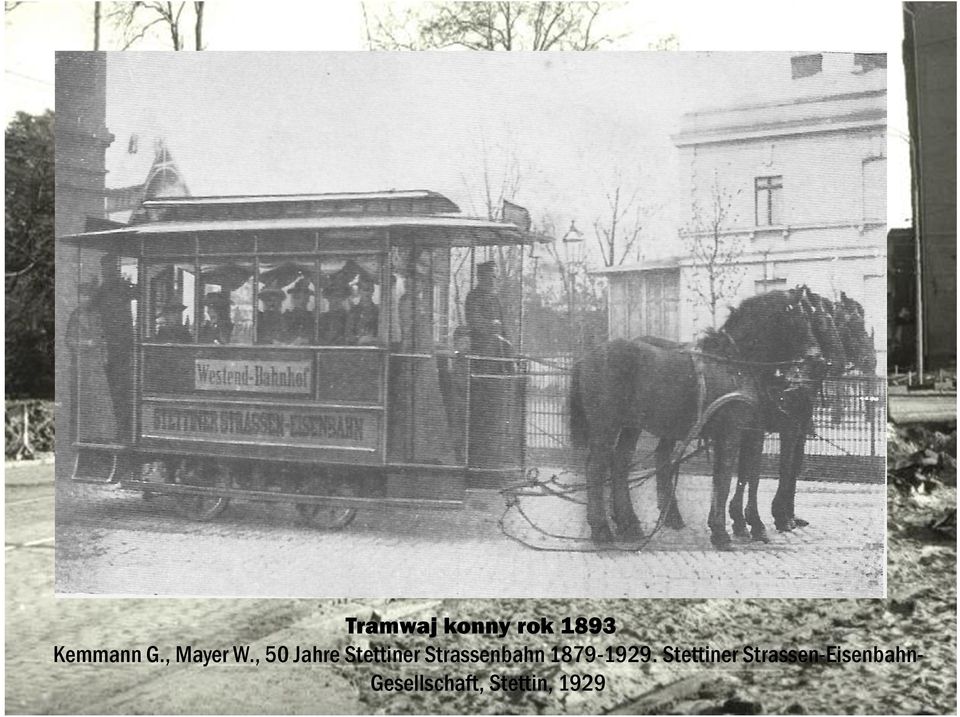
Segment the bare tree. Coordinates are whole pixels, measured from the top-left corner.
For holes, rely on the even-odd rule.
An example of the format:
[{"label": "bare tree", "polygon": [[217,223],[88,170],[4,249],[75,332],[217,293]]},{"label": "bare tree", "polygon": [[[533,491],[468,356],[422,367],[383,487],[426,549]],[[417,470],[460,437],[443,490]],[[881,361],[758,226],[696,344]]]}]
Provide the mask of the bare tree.
[{"label": "bare tree", "polygon": [[499,51],[595,50],[619,38],[597,30],[598,19],[618,7],[620,3],[602,2],[502,2],[431,2],[397,13],[389,3],[382,12],[373,15],[363,3],[369,49],[387,50],[420,50],[458,47],[473,50]]},{"label": "bare tree", "polygon": [[[127,50],[145,37],[155,28],[168,33],[173,50],[183,50],[185,42],[185,34],[183,13],[188,4],[187,2],[167,2],[159,0],[139,0],[135,2],[114,2],[108,14],[115,27],[121,31],[123,39],[122,50]],[[195,49],[202,50],[203,7],[205,2],[192,2],[193,11]]]},{"label": "bare tree", "polygon": [[695,202],[692,211],[692,221],[681,233],[688,254],[694,263],[687,283],[696,304],[706,307],[710,313],[712,327],[716,328],[718,324],[718,310],[731,299],[735,298],[742,283],[745,270],[737,261],[745,253],[741,238],[728,230],[735,217],[733,211],[734,200],[742,191],[731,193],[721,186],[715,175],[710,195],[705,202]]},{"label": "bare tree", "polygon": [[604,265],[608,267],[622,265],[634,252],[635,258],[639,259],[640,241],[646,220],[659,210],[659,206],[646,206],[639,198],[639,188],[630,191],[624,188],[624,182],[618,172],[615,189],[605,192],[609,213],[593,222],[594,233]]}]

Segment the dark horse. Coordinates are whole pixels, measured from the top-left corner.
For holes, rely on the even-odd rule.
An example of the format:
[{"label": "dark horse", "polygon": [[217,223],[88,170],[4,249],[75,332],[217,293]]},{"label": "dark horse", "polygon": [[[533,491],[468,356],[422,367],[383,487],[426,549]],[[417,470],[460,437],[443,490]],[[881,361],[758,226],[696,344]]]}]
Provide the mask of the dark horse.
[{"label": "dark horse", "polygon": [[[776,528],[781,532],[808,525],[807,521],[795,515],[796,482],[802,468],[806,438],[811,429],[815,398],[822,386],[822,378],[840,376],[846,368],[848,361],[844,342],[833,313],[824,298],[802,286],[788,292],[792,299],[802,306],[822,352],[823,371],[796,385],[791,397],[789,411],[780,407],[762,412],[764,433],[778,433],[780,437],[779,484],[771,508]],[[747,484],[741,476],[729,506],[729,513],[734,525],[734,534],[740,537],[746,536],[747,530],[742,506],[744,490]]]},{"label": "dark horse", "polygon": [[612,542],[603,496],[605,479],[610,476],[613,519],[620,537],[633,541],[643,535],[632,505],[627,478],[635,445],[643,429],[663,439],[657,450],[657,495],[662,519],[668,524],[679,522],[673,493],[670,449],[675,441],[701,436],[712,439],[714,450],[713,489],[708,524],[715,547],[729,548],[725,511],[731,477],[737,468],[751,486],[747,515],[755,539],[766,540],[766,531],[755,505],[763,438],[763,414],[767,406],[790,404],[793,373],[819,362],[821,353],[803,305],[789,292],[780,291],[749,298],[732,311],[724,326],[699,342],[699,352],[688,352],[647,342],[612,341],[592,351],[573,367],[570,398],[571,437],[575,446],[589,449],[587,464],[588,520],[595,543]]},{"label": "dark horse", "polygon": [[[813,292],[805,285],[790,292],[804,305],[825,360],[826,378],[837,378],[851,371],[872,375],[876,367],[876,357],[872,337],[866,332],[864,311],[861,304],[841,293],[840,302],[834,302]],[[807,521],[795,515],[796,482],[802,469],[806,439],[811,430],[815,396],[822,387],[821,381],[812,381],[798,387],[793,397],[791,411],[768,413],[768,422],[764,427],[767,432],[777,432],[780,436],[780,460],[778,489],[773,502],[772,511],[777,530],[787,531],[808,525]],[[734,523],[734,535],[745,536],[746,528],[742,506],[745,481],[739,480],[728,510]]]}]

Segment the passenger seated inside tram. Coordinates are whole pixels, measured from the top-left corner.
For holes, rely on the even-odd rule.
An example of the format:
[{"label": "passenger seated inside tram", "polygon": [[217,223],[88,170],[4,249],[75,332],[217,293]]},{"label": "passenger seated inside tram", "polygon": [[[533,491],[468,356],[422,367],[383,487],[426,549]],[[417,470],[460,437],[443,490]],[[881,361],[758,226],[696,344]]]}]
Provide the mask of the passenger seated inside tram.
[{"label": "passenger seated inside tram", "polygon": [[328,303],[329,310],[319,316],[319,326],[320,344],[325,345],[346,345],[346,331],[350,308],[350,285],[336,281],[324,289],[323,293]]},{"label": "passenger seated inside tram", "polygon": [[299,345],[312,344],[314,337],[314,312],[308,308],[310,297],[314,296],[314,292],[311,288],[309,282],[305,277],[301,277],[287,292],[293,306],[283,314],[285,332],[288,343]]},{"label": "passenger seated inside tram", "polygon": [[211,292],[206,295],[204,302],[208,318],[200,328],[200,343],[229,344],[233,327],[230,315],[231,301],[229,295],[225,292]]},{"label": "passenger seated inside tram", "polygon": [[379,308],[372,299],[375,291],[375,284],[371,279],[361,278],[358,283],[359,295],[359,302],[351,307],[348,315],[346,332],[347,342],[352,345],[371,345],[376,344],[378,335]]},{"label": "passenger seated inside tram", "polygon": [[264,309],[258,314],[257,337],[257,344],[270,344],[285,343],[284,320],[280,310],[285,297],[283,290],[275,286],[269,286],[260,291],[259,297]]},{"label": "passenger seated inside tram", "polygon": [[192,343],[193,338],[189,330],[182,324],[182,313],[187,307],[175,299],[169,301],[160,309],[155,340],[159,343]]}]

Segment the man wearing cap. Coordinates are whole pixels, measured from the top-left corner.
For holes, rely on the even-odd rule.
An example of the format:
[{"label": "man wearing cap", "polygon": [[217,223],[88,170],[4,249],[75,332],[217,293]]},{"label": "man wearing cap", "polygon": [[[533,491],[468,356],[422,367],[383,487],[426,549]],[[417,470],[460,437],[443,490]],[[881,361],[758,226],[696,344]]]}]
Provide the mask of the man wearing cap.
[{"label": "man wearing cap", "polygon": [[471,352],[476,355],[494,357],[508,357],[510,345],[505,334],[502,308],[496,293],[496,265],[494,261],[488,261],[477,265],[477,284],[467,295],[464,306],[466,322],[470,332]]},{"label": "man wearing cap", "polygon": [[350,286],[339,281],[335,281],[324,289],[323,293],[330,308],[319,317],[319,327],[320,345],[346,345],[346,328],[350,305],[349,299],[350,293]]},{"label": "man wearing cap", "polygon": [[175,299],[171,299],[161,309],[155,339],[158,343],[193,343],[192,333],[182,324],[182,313],[187,307]]},{"label": "man wearing cap", "polygon": [[283,290],[275,286],[269,286],[260,291],[259,298],[265,310],[258,313],[257,334],[257,344],[263,344],[284,343],[284,321],[281,312],[281,307],[285,296]]},{"label": "man wearing cap", "polygon": [[230,301],[229,294],[225,292],[208,292],[205,297],[204,302],[209,319],[203,323],[200,329],[200,343],[229,344],[232,332],[232,323],[230,317]]},{"label": "man wearing cap", "polygon": [[287,292],[293,305],[283,315],[286,338],[290,343],[298,345],[312,344],[314,339],[314,313],[307,308],[311,297],[314,293],[309,282],[305,277],[301,277]]},{"label": "man wearing cap", "polygon": [[376,343],[378,334],[379,308],[373,301],[373,297],[375,290],[375,284],[371,279],[361,278],[358,283],[359,295],[359,302],[350,309],[347,321],[346,335],[348,343],[352,345],[371,345]]}]

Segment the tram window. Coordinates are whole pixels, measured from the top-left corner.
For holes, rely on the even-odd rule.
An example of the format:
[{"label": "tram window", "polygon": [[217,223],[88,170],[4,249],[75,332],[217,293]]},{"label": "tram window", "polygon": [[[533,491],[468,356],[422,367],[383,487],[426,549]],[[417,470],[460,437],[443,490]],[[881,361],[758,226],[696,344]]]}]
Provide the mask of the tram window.
[{"label": "tram window", "polygon": [[450,278],[450,259],[448,249],[413,248],[403,247],[393,249],[392,264],[394,272],[392,279],[397,317],[396,326],[392,327],[391,341],[399,343],[400,350],[421,353],[432,353],[438,349],[448,348],[452,345],[448,308],[448,301]]},{"label": "tram window", "polygon": [[249,264],[228,263],[201,266],[201,286],[202,308],[199,336],[200,343],[230,344],[248,345],[253,343],[253,267]]},{"label": "tram window", "polygon": [[148,340],[163,343],[193,343],[195,334],[195,326],[191,318],[195,316],[195,265],[186,263],[169,263],[152,264],[147,267],[148,286],[147,303],[147,315],[148,319],[147,334]]},{"label": "tram window", "polygon": [[258,287],[258,298],[260,306],[257,317],[257,344],[309,345],[314,343],[316,328],[315,264],[312,260],[304,259],[283,262],[279,264],[261,263]]},{"label": "tram window", "polygon": [[380,259],[375,255],[357,255],[346,258],[324,257],[321,262],[319,310],[319,344],[324,345],[377,345],[382,337],[382,328],[380,320],[381,293],[380,280]]}]

